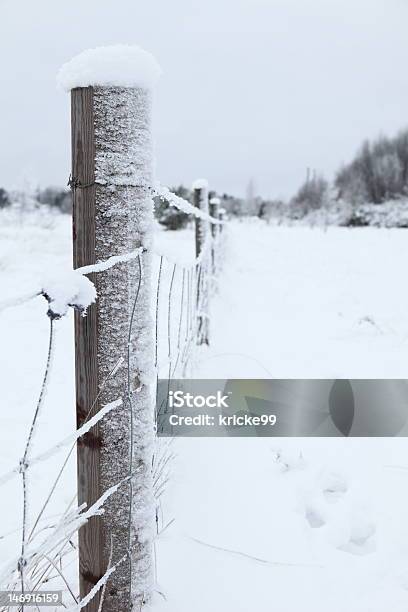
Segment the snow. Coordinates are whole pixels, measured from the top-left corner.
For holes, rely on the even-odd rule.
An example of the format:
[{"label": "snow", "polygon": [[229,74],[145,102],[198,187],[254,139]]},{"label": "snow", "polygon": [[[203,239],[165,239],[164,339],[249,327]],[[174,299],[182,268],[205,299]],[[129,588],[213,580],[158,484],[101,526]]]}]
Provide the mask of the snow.
[{"label": "snow", "polygon": [[321,228],[270,226],[262,222],[250,221],[244,222],[227,222],[228,263],[220,281],[220,295],[212,304],[212,344],[201,365],[201,372],[208,378],[226,377],[239,378],[408,378],[408,319],[407,312],[408,294],[403,263],[407,252],[407,231],[399,229],[357,228],[352,229],[331,227],[326,230]]},{"label": "snow", "polygon": [[193,190],[206,189],[207,191],[208,187],[208,183],[207,179],[200,178],[202,179],[196,179],[192,184],[192,188]]},{"label": "snow", "polygon": [[[175,518],[175,522],[158,541],[158,579],[168,602],[157,602],[155,612],[188,612],[193,604],[196,611],[265,612],[274,609],[284,612],[299,610],[318,612],[345,612],[383,612],[386,608],[399,612],[407,610],[408,594],[404,582],[408,567],[408,529],[406,523],[408,501],[405,490],[407,474],[403,471],[386,469],[388,459],[407,466],[406,440],[337,439],[240,439],[178,439],[172,448],[177,456],[172,469],[172,480],[163,503],[166,519]],[[303,465],[281,470],[274,458],[274,445],[293,455],[303,454]],[[346,481],[347,491],[339,490],[338,499],[327,497],[324,479],[330,471]]]},{"label": "snow", "polygon": [[[405,439],[194,439],[177,439],[172,446],[171,478],[161,502],[164,525],[175,519],[156,539],[158,588],[167,598],[156,597],[153,612],[205,612],[292,611],[335,612],[405,612],[408,605],[408,493],[408,449]],[[324,377],[407,378],[408,290],[404,282],[408,245],[406,230],[286,227],[248,220],[227,223],[227,257],[217,293],[211,304],[211,347],[199,349],[196,374],[203,378]],[[13,468],[21,455],[46,355],[48,325],[45,300],[37,299],[0,312],[2,404],[12,409],[0,412],[0,461],[3,473]],[[36,290],[46,268],[54,272],[69,268],[71,260],[70,220],[61,216],[48,225],[19,222],[0,224],[1,279],[3,298]],[[35,457],[75,430],[73,351],[73,314],[71,308],[65,317],[55,322],[56,342],[53,371],[35,443]],[[1,510],[0,567],[18,554],[21,493],[18,478],[2,486],[2,498],[15,501],[2,505]],[[50,462],[32,466],[29,502],[30,521],[35,517],[62,462],[56,454]],[[157,232],[155,249],[176,260],[190,252],[190,262],[194,263],[194,231],[190,229],[174,232]],[[62,511],[75,493],[75,461],[71,462],[41,525]],[[166,265],[163,272],[163,295],[171,277],[172,265]],[[66,569],[75,585],[76,562]]]},{"label": "snow", "polygon": [[16,295],[5,300],[0,301],[0,311],[17,306],[21,305],[41,295],[42,294],[38,291],[34,293]]},{"label": "snow", "polygon": [[[164,522],[175,520],[157,541],[158,581],[167,601],[157,600],[154,612],[188,612],[192,606],[199,612],[211,610],[227,612],[312,610],[316,612],[382,612],[386,609],[402,612],[408,605],[408,528],[406,522],[408,499],[405,489],[408,466],[408,452],[405,439],[195,439],[175,439],[172,448],[176,458],[171,468],[171,479],[162,503]],[[408,290],[402,280],[408,247],[405,230],[285,227],[275,227],[249,220],[227,223],[227,260],[211,310],[211,346],[198,357],[198,376],[203,378],[326,377],[407,378],[408,315],[406,309]],[[174,258],[180,249],[185,251],[190,233],[187,229],[174,237]],[[166,249],[170,252],[171,237],[167,231],[158,241],[166,240]]]},{"label": "snow", "polygon": [[[197,218],[209,221],[213,224],[220,225],[224,223],[224,222],[209,215],[206,211],[196,207],[188,201],[173,193],[166,187],[156,183],[154,194],[155,195],[164,201],[167,201],[170,205],[187,214],[192,215]],[[207,189],[207,181],[203,181],[198,189]]]},{"label": "snow", "polygon": [[[64,447],[75,443],[79,438],[85,434],[112,410],[119,407],[124,403],[119,399],[104,406],[92,417],[87,420],[81,427],[71,434],[46,451],[31,459],[28,466],[30,468],[37,463],[48,459],[55,455]],[[14,475],[19,474],[19,467],[16,468],[4,476],[0,477],[0,485],[7,481]]]},{"label": "snow", "polygon": [[65,315],[70,307],[79,310],[85,317],[87,308],[96,300],[96,290],[92,282],[82,275],[107,269],[118,263],[132,259],[134,256],[130,254],[126,256],[111,257],[109,261],[75,270],[60,270],[53,275],[45,274],[37,286],[42,288],[38,289],[33,293],[14,295],[0,302],[0,311],[24,304],[41,295],[45,297],[48,303],[48,314],[53,318],[59,319]]},{"label": "snow", "polygon": [[371,203],[357,204],[353,204],[343,200],[339,200],[335,194],[332,194],[326,205],[321,208],[309,211],[304,217],[297,219],[290,219],[290,210],[284,208],[280,211],[285,219],[285,223],[290,223],[295,225],[340,226],[357,227],[368,226],[390,228],[408,228],[408,205],[407,198],[403,196],[399,198],[383,202],[381,205]]},{"label": "snow", "polygon": [[131,88],[151,89],[157,81],[161,73],[160,67],[153,55],[136,45],[111,45],[113,46],[100,47],[86,50],[73,58],[62,66],[57,75],[57,83],[60,88],[67,91],[77,87],[100,86],[113,86]]},{"label": "snow", "polygon": [[[102,593],[111,575],[115,572],[117,567],[120,565],[121,561],[120,561],[111,567],[109,566],[105,573],[98,581],[90,591],[78,604],[73,606],[68,609],[68,612],[78,612],[84,608],[88,603],[92,601],[96,594],[102,589]],[[103,595],[102,600],[103,602]]]},{"label": "snow", "polygon": [[72,270],[58,272],[58,275],[54,275],[43,281],[42,288],[42,292],[48,301],[49,307],[48,314],[54,318],[60,318],[66,314],[69,307],[73,307],[78,310],[85,316],[87,308],[96,301],[96,290],[92,282],[79,272]]},{"label": "snow", "polygon": [[135,259],[140,256],[143,251],[143,246],[131,252],[114,256],[109,257],[107,260],[99,262],[95,264],[81,267],[76,269],[75,272],[84,275],[86,274],[103,272],[120,263],[125,263]]}]

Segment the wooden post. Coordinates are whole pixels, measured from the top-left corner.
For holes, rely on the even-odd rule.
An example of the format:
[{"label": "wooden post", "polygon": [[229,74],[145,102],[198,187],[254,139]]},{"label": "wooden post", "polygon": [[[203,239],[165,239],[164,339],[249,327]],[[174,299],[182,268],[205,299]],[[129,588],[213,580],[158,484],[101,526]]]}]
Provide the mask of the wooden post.
[{"label": "wooden post", "polygon": [[[217,272],[217,251],[216,253],[217,245],[217,239],[219,231],[219,224],[211,223],[212,246],[211,251],[212,273],[214,277]],[[218,220],[219,216],[219,209],[220,201],[218,197],[212,197],[209,201],[209,208],[210,216]]]},{"label": "wooden post", "polygon": [[[209,344],[209,280],[208,259],[205,254],[203,259],[196,269],[197,289],[198,327],[198,331],[197,344]],[[204,213],[209,214],[208,190],[208,182],[202,178],[193,183],[194,205]],[[200,257],[206,245],[207,237],[210,230],[208,220],[202,219],[195,217],[195,234],[196,258]]]},{"label": "wooden post", "polygon": [[[96,263],[95,246],[95,144],[93,124],[93,88],[80,88],[72,91],[71,100],[72,177],[80,179],[83,185],[88,184],[90,187],[77,189],[73,185],[73,260],[74,268]],[[90,417],[99,411],[100,405],[97,399],[98,392],[97,335],[98,318],[96,306],[90,306],[86,318],[75,312],[75,365],[76,387],[76,415],[78,428]],[[78,504],[86,503],[90,505],[101,496],[100,477],[100,447],[96,441],[100,441],[100,428],[98,423],[91,431],[78,441],[77,450],[78,496]],[[103,547],[101,537],[101,517],[93,517],[79,532],[80,596],[84,597],[104,572]],[[96,596],[94,605],[88,607],[90,612],[96,610],[99,604],[99,596]],[[98,289],[96,275],[92,274],[88,276]]]},{"label": "wooden post", "polygon": [[[207,182],[203,179],[199,179],[193,183],[194,203],[195,207],[209,215],[208,190]],[[199,257],[205,244],[209,228],[209,221],[195,217],[195,235],[196,257]]]},{"label": "wooden post", "polygon": [[[98,299],[89,309],[86,317],[75,315],[75,346],[77,427],[107,403],[122,396],[124,405],[92,429],[78,444],[78,502],[90,506],[107,490],[132,475],[106,503],[103,515],[91,519],[79,532],[80,596],[84,597],[107,570],[110,555],[114,564],[124,559],[108,581],[102,611],[110,612],[138,611],[149,597],[152,583],[152,541],[154,529],[154,507],[151,469],[154,431],[154,398],[152,378],[154,359],[154,327],[151,318],[151,244],[153,213],[151,191],[153,180],[151,125],[151,92],[141,88],[99,86],[72,89],[71,98],[72,126],[73,242],[74,268],[104,260],[111,256],[129,253],[141,246],[148,248],[141,258],[117,265],[90,278],[96,284]],[[87,612],[98,612],[99,594],[83,609]],[[137,294],[135,317],[131,318]]]},{"label": "wooden post", "polygon": [[[219,220],[225,222],[226,218],[226,212],[224,208],[220,208],[219,211],[218,216],[219,214]],[[224,228],[225,227],[221,224],[219,227],[219,232],[222,233]]]}]

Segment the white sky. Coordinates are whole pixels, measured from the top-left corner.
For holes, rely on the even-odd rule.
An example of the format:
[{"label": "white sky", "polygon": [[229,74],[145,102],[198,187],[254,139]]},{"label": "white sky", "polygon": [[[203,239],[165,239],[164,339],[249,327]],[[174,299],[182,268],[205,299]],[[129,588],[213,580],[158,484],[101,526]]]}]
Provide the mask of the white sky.
[{"label": "white sky", "polygon": [[331,176],[341,162],[349,160],[364,138],[383,133],[392,134],[408,124],[408,0],[200,0],[68,0],[0,0],[1,89],[0,94],[0,184],[9,188],[28,183],[65,185],[70,169],[69,97],[55,89],[55,74],[62,63],[85,48],[121,42],[140,44],[156,56],[164,71],[156,92],[155,129],[158,179],[171,185],[205,176],[216,189],[242,195],[251,176],[255,179],[258,192],[265,196],[291,196],[305,176],[307,165]]}]

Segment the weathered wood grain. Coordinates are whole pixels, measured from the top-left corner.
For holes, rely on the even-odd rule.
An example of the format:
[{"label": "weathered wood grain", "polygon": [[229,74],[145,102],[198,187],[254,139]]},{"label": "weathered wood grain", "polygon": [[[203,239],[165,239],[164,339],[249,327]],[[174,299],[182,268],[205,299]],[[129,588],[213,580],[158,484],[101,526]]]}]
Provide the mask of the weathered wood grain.
[{"label": "weathered wood grain", "polygon": [[[73,258],[74,268],[95,263],[95,195],[96,189],[94,184],[95,160],[95,145],[93,111],[93,89],[90,87],[74,89],[71,94],[72,156],[72,178],[80,184],[73,188]],[[97,360],[98,338],[98,312],[95,304],[89,308],[86,318],[75,312],[76,411],[77,427],[81,426],[87,418],[98,412],[100,407],[97,397],[99,384]],[[80,592],[81,598],[86,596],[106,570],[103,555],[103,543],[100,517],[94,517],[79,530],[79,560]],[[101,493],[100,484],[100,446],[99,425],[97,425],[78,443],[77,458],[78,490],[78,504],[86,503],[88,507],[99,498]],[[96,596],[85,608],[86,612],[97,612],[100,598]],[[96,275],[89,275],[90,280],[96,284],[97,280]]]}]

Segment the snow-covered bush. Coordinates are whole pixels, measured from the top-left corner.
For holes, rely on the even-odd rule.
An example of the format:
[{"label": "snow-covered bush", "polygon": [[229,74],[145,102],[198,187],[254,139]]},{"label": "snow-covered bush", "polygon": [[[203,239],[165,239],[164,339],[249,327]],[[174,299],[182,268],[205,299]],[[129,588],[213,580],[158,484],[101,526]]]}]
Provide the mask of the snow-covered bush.
[{"label": "snow-covered bush", "polygon": [[342,197],[354,203],[360,204],[366,202],[378,204],[400,196],[406,194],[408,177],[408,130],[404,130],[394,138],[381,137],[373,142],[366,141],[351,163],[347,164],[338,172],[335,183]]},{"label": "snow-covered bush", "polygon": [[354,205],[343,200],[334,199],[329,201],[328,205],[319,209],[310,212],[299,221],[302,225],[321,226],[331,226],[360,227],[369,226],[390,228],[395,227],[408,228],[408,199],[392,200],[384,203],[380,205],[376,204],[366,204]]},{"label": "snow-covered bush", "polygon": [[313,210],[308,213],[301,219],[301,223],[304,224],[314,226],[345,226],[349,225],[349,221],[353,214],[354,208],[351,203],[336,199],[333,195],[325,203],[323,207]]},{"label": "snow-covered bush", "polygon": [[328,198],[329,184],[322,176],[316,175],[311,179],[309,179],[304,182],[293,199],[290,205],[291,216],[295,218],[300,218],[311,211],[321,209],[325,204]]},{"label": "snow-covered bush", "polygon": [[408,228],[408,200],[401,200],[397,201],[390,201],[381,205],[371,204],[363,204],[355,208],[352,212],[347,222],[341,224],[351,226],[370,226],[391,228],[392,227]]}]

